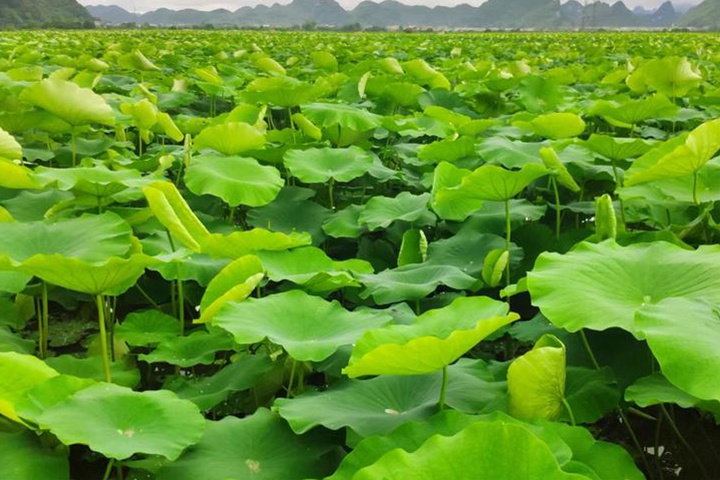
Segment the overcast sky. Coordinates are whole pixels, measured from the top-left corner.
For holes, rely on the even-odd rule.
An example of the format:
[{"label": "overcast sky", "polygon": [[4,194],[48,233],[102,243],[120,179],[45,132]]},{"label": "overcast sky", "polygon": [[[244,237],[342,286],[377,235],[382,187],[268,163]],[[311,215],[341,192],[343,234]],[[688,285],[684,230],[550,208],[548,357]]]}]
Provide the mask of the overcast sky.
[{"label": "overcast sky", "polygon": [[[82,5],[118,5],[130,11],[143,12],[163,7],[174,9],[191,8],[202,10],[208,10],[223,8],[233,11],[243,6],[263,3],[269,5],[276,3],[290,3],[290,0],[169,0],[145,1],[141,0],[78,0]],[[484,0],[399,0],[404,3],[413,4],[420,4],[432,6],[437,5],[446,5],[450,6],[465,3],[476,5],[482,4]],[[648,8],[658,7],[665,0],[625,0],[625,4],[630,8],[637,6],[644,6]],[[352,8],[362,0],[335,0],[348,9]],[[677,4],[699,4],[701,0],[673,0]],[[613,3],[615,0],[604,0],[608,3]]]}]

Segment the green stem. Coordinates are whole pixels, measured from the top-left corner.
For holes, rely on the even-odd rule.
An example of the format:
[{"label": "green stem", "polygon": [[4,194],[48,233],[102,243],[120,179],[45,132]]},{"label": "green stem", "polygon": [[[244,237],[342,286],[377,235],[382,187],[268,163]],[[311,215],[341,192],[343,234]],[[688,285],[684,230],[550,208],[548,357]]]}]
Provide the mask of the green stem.
[{"label": "green stem", "polygon": [[335,179],[331,178],[329,181],[328,189],[329,203],[331,211],[335,212],[334,193],[334,189]]},{"label": "green stem", "polygon": [[100,331],[101,350],[105,379],[109,384],[112,380],[109,360],[109,356],[105,318],[104,300],[102,295],[96,295],[96,301],[99,327]]},{"label": "green stem", "polygon": [[693,201],[695,205],[699,205],[700,204],[698,196],[698,173],[696,169],[693,174],[693,185],[692,189]]},{"label": "green stem", "polygon": [[117,480],[124,480],[123,469],[122,465],[116,465],[115,468],[116,468]]},{"label": "green stem", "polygon": [[134,286],[140,293],[153,307],[154,308],[160,311],[162,310],[160,306],[154,301],[140,285],[136,283]]},{"label": "green stem", "polygon": [[180,275],[180,265],[177,266],[178,276],[177,284],[178,290],[178,312],[180,324],[180,336],[185,336],[185,312],[184,289],[184,283]]},{"label": "green stem", "polygon": [[229,214],[229,220],[231,225],[235,225],[234,220],[236,216],[237,206],[233,206],[235,207],[230,207]]},{"label": "green stem", "polygon": [[442,378],[441,389],[439,398],[438,403],[439,410],[442,411],[445,407],[447,384],[448,375],[447,370],[447,366],[444,366],[442,372]]},{"label": "green stem", "polygon": [[45,359],[46,353],[44,350],[44,331],[42,323],[42,312],[41,299],[37,298],[34,299],[37,322],[38,336],[38,354],[41,359]]},{"label": "green stem", "polygon": [[41,326],[43,335],[42,334],[42,338],[43,346],[42,344],[43,358],[47,355],[49,336],[49,312],[48,289],[47,282],[43,281],[42,296],[42,322]]},{"label": "green stem", "polygon": [[[622,187],[616,162],[613,158],[612,165],[613,173],[616,185],[616,191]],[[626,225],[625,215],[624,210],[624,203],[622,199],[618,194],[618,198],[620,206],[620,215],[623,226]]]},{"label": "green stem", "polygon": [[660,438],[662,425],[663,415],[658,415],[656,421],[656,425],[654,437],[654,453],[656,458],[656,462],[659,479],[662,480],[664,478],[660,452]]},{"label": "green stem", "polygon": [[567,401],[567,399],[563,397],[562,402],[570,418],[570,419],[572,426],[576,426],[576,422],[574,414],[571,407]]},{"label": "green stem", "polygon": [[667,410],[663,404],[659,404],[663,415],[668,422],[671,428],[677,437],[690,454],[702,473],[703,478],[707,479],[711,478],[708,475],[703,463],[697,455],[692,447],[682,434],[676,424],[674,420]]},{"label": "green stem", "polygon": [[102,480],[109,480],[111,472],[115,462],[115,458],[111,458],[109,461],[107,466]]},{"label": "green stem", "polygon": [[290,376],[288,383],[287,390],[287,398],[292,398],[293,396],[293,382],[294,382],[297,365],[297,360],[293,359]]},{"label": "green stem", "polygon": [[559,191],[555,177],[551,177],[552,186],[554,191],[556,216],[555,221],[555,237],[557,241],[560,237],[561,221],[561,215],[560,202]]},{"label": "green stem", "polygon": [[73,126],[71,129],[71,144],[72,160],[72,164],[74,168],[76,166],[77,158],[76,136],[75,129]]},{"label": "green stem", "polygon": [[579,332],[583,345],[586,350],[595,369],[600,370],[601,368],[586,337],[584,329],[581,329]]},{"label": "green stem", "polygon": [[505,202],[505,211],[506,231],[506,235],[505,248],[508,253],[508,259],[505,272],[506,280],[506,285],[510,285],[510,277],[511,255],[510,251],[511,239],[511,224],[510,207],[509,198]]}]

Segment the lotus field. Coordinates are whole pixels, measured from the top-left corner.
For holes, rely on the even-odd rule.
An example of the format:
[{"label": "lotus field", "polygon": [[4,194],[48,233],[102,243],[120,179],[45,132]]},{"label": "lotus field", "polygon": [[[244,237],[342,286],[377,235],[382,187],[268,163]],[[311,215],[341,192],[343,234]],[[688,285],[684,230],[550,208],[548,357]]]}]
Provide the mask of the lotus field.
[{"label": "lotus field", "polygon": [[696,34],[352,34],[267,32],[119,31],[111,32],[5,32],[0,47],[0,478],[9,480],[444,479],[652,480],[720,477],[720,206],[720,59],[716,36]]}]

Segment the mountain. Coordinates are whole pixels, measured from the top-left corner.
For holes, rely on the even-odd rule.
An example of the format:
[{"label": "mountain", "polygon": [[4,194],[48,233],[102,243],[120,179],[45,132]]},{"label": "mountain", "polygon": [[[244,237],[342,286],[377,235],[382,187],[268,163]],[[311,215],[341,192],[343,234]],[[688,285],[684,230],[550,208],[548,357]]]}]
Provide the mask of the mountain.
[{"label": "mountain", "polygon": [[92,18],[86,9],[74,0],[0,0],[0,26],[80,26],[83,22],[92,23]]},{"label": "mountain", "polygon": [[687,27],[716,30],[720,29],[720,0],[704,0],[703,2],[688,11],[679,22],[679,25]]},{"label": "mountain", "polygon": [[[117,7],[87,7],[93,16],[109,24],[119,24],[131,22],[163,26],[177,25],[182,26],[209,24],[224,26],[259,26],[264,25],[286,27],[312,23],[327,26],[338,26],[357,24],[367,27],[415,26],[420,27],[522,29],[616,28],[650,27],[660,28],[676,24],[680,15],[669,1],[654,11],[643,10],[631,11],[621,0],[611,5],[600,1],[590,3],[586,1],[570,0],[562,4],[557,0],[489,0],[477,7],[466,4],[449,7],[431,7],[420,5],[409,5],[393,0],[385,0],[379,3],[367,0],[360,3],[352,10],[346,11],[334,0],[294,0],[289,4],[259,5],[252,7],[243,7],[233,12],[226,10],[215,10],[210,12],[187,9],[175,11],[163,8],[137,16]],[[716,2],[720,0],[705,0]]]}]

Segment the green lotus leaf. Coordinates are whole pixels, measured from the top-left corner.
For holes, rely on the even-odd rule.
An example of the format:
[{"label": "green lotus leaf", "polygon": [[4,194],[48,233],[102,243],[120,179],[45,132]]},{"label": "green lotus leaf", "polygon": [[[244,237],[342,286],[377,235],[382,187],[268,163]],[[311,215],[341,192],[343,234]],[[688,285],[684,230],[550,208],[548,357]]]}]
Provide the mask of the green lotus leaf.
[{"label": "green lotus leaf", "polygon": [[596,153],[611,160],[619,161],[642,156],[653,148],[653,145],[644,139],[636,138],[623,138],[606,135],[592,134],[589,139],[583,142],[584,146]]},{"label": "green lotus leaf", "polygon": [[256,104],[270,104],[275,106],[288,108],[295,107],[306,104],[315,100],[325,94],[325,89],[318,85],[313,85],[290,77],[278,76],[279,77],[262,78],[258,78],[249,83],[240,95],[243,100],[249,103]]},{"label": "green lotus leaf", "polygon": [[270,57],[261,57],[256,59],[254,63],[261,70],[268,73],[273,73],[281,75],[286,75],[286,70],[277,61]]},{"label": "green lotus leaf", "polygon": [[380,126],[380,117],[365,110],[349,105],[341,104],[319,103],[314,103],[302,106],[302,113],[316,125],[322,128],[337,126],[359,132],[372,130]]},{"label": "green lotus leaf", "polygon": [[351,205],[337,212],[325,220],[322,227],[324,232],[329,236],[335,238],[357,238],[361,236],[366,229],[360,225],[359,218],[360,214],[364,210],[364,206],[356,205]]},{"label": "green lotus leaf", "polygon": [[428,209],[428,203],[431,194],[414,195],[408,192],[403,192],[394,198],[384,197],[373,197],[367,203],[364,209],[359,216],[359,223],[366,225],[372,231],[381,228],[386,228],[396,221],[401,220],[417,226],[430,225],[434,225],[436,218]]},{"label": "green lotus leaf", "polygon": [[60,190],[92,195],[98,197],[108,197],[138,184],[141,176],[137,170],[110,170],[103,166],[81,168],[51,168],[39,167],[35,170],[34,177],[43,187],[53,185]]},{"label": "green lotus leaf", "polygon": [[572,426],[556,422],[542,422],[540,425],[545,435],[555,435],[572,450],[572,459],[561,466],[565,471],[586,476],[585,478],[596,478],[600,480],[613,480],[617,479],[636,480],[642,480],[646,477],[637,467],[631,455],[619,445],[595,440],[590,432],[586,428]]},{"label": "green lotus leaf", "polygon": [[16,141],[14,137],[0,127],[0,159],[9,160],[22,160],[23,154],[21,145]]},{"label": "green lotus leaf", "polygon": [[478,147],[478,152],[487,163],[500,165],[510,169],[520,168],[529,163],[532,164],[538,163],[539,149],[546,144],[542,143],[530,143],[518,141],[514,141],[500,136],[485,139]]},{"label": "green lotus leaf", "polygon": [[416,263],[421,263],[426,260],[427,254],[428,243],[423,231],[419,229],[408,229],[403,235],[402,241],[397,263],[399,267]]},{"label": "green lotus leaf", "polygon": [[[532,182],[548,173],[544,166],[537,164],[527,164],[517,171],[508,170],[494,165],[484,165],[463,178],[460,184],[456,187],[461,194],[469,198],[492,201],[506,201],[516,196]],[[441,189],[437,194],[435,203],[439,205],[442,201],[440,197]]]},{"label": "green lotus leaf", "polygon": [[137,70],[142,72],[149,71],[159,71],[160,69],[147,58],[141,51],[136,49],[131,53],[123,55],[118,58],[118,65],[125,69],[132,70]]},{"label": "green lotus leaf", "polygon": [[405,300],[419,300],[436,290],[439,285],[445,285],[454,289],[461,290],[470,289],[479,281],[463,272],[461,268],[449,265],[436,265],[424,263],[422,264],[413,264],[395,269],[383,271],[373,275],[359,275],[360,280],[366,287],[361,293],[362,298],[372,297],[375,302],[380,305],[394,303]]},{"label": "green lotus leaf", "polygon": [[59,374],[41,360],[33,356],[10,352],[0,352],[0,414],[13,421],[21,422],[15,411],[15,407],[32,388]]},{"label": "green lotus leaf", "polygon": [[[120,109],[122,113],[131,117],[133,125],[137,127],[143,135],[143,131],[147,132],[151,127],[157,123],[158,108],[147,99],[143,99],[134,103],[125,103],[121,104]],[[149,142],[149,138],[145,136],[143,139]]]},{"label": "green lotus leaf", "polygon": [[190,402],[178,399],[172,392],[163,390],[157,391],[135,392],[130,389],[107,383],[101,383],[82,390],[47,410],[38,419],[39,427],[51,431],[65,445],[83,444],[109,458],[124,460],[136,454],[160,455],[172,461],[178,458],[184,449],[197,443],[202,437],[206,422],[195,405]]},{"label": "green lotus leaf", "polygon": [[565,366],[566,360],[565,345],[555,336],[546,334],[537,341],[532,350],[514,359],[508,370],[507,374],[509,399],[508,405],[510,414],[522,420],[531,420],[540,419],[553,420],[561,414],[565,397],[566,370]]},{"label": "green lotus leaf", "polygon": [[264,277],[264,268],[259,258],[253,255],[246,255],[235,260],[222,269],[208,285],[200,303],[201,309],[201,316],[197,323],[205,323],[211,320],[223,305],[229,302],[241,302],[248,297]]},{"label": "green lotus leaf", "polygon": [[[46,358],[46,363],[61,374],[88,379],[92,379],[98,382],[105,380],[105,375],[103,362],[101,356],[89,356],[85,358],[81,358],[71,355],[66,354],[53,357]],[[126,356],[123,360],[111,362],[110,366],[112,379],[115,384],[130,388],[136,388],[140,383],[140,373],[136,367],[134,360]]]},{"label": "green lotus leaf", "polygon": [[532,120],[531,125],[536,134],[543,137],[551,139],[561,139],[579,136],[584,132],[586,125],[580,116],[572,113],[551,113],[538,116]]},{"label": "green lotus leaf", "polygon": [[115,328],[115,335],[132,346],[146,346],[163,342],[176,338],[180,333],[180,325],[178,320],[157,310],[148,310],[141,312],[134,312],[126,316],[122,323]]},{"label": "green lotus leaf", "polygon": [[311,53],[310,57],[316,67],[320,69],[332,71],[338,71],[338,61],[336,57],[331,53],[327,51],[316,51]]},{"label": "green lotus leaf", "polygon": [[369,171],[375,160],[375,155],[358,147],[353,146],[346,148],[313,148],[305,150],[289,150],[284,157],[284,164],[293,176],[305,183],[324,183],[332,179],[338,182],[348,182],[365,174]]},{"label": "green lotus leaf", "polygon": [[429,438],[434,435],[453,436],[463,429],[479,420],[478,417],[467,415],[454,410],[445,410],[422,422],[418,421],[409,422],[401,426],[384,436],[372,436],[364,439],[344,458],[336,471],[328,480],[340,480],[351,479],[357,471],[374,463],[387,453],[399,447],[408,452],[413,452],[418,448]]},{"label": "green lotus leaf", "polygon": [[702,400],[684,391],[670,383],[661,373],[656,373],[639,379],[625,390],[625,400],[629,402],[633,402],[642,408],[665,403],[671,403],[679,406],[682,408],[699,408],[713,413],[716,420],[720,419],[720,403],[717,401],[708,401]]},{"label": "green lotus leaf", "polygon": [[55,115],[74,127],[96,123],[111,126],[115,125],[115,114],[104,98],[89,89],[82,88],[72,82],[59,79],[47,79],[30,86],[19,95],[22,100],[46,110]]},{"label": "green lotus leaf", "polygon": [[0,432],[0,458],[3,474],[6,478],[16,480],[67,480],[70,476],[69,462],[66,454],[62,451],[54,451],[42,446],[41,441],[36,434],[28,430],[23,430],[15,432]]},{"label": "green lotus leaf", "polygon": [[217,352],[231,350],[233,346],[232,338],[224,331],[217,328],[210,331],[197,331],[186,336],[182,336],[161,342],[150,354],[140,354],[137,359],[150,363],[166,363],[185,368],[200,365],[211,365],[215,360]]},{"label": "green lotus leaf", "polygon": [[0,158],[0,187],[12,189],[38,189],[40,187],[33,177],[31,170],[26,167],[17,164],[12,161]]},{"label": "green lotus leaf", "polygon": [[359,480],[366,479],[391,478],[399,472],[413,479],[430,479],[448,478],[469,480],[477,478],[477,472],[497,480],[544,479],[582,480],[589,477],[563,471],[551,448],[523,425],[497,421],[493,422],[476,422],[452,436],[435,435],[431,437],[412,453],[399,449],[391,450],[372,465],[358,471],[352,478]]},{"label": "green lotus leaf", "polygon": [[163,388],[176,392],[179,398],[191,401],[197,405],[203,411],[212,409],[225,400],[234,392],[242,391],[253,387],[272,371],[274,366],[268,356],[256,355],[242,357],[238,360],[226,366],[211,376],[199,376],[192,378],[186,378],[182,376],[172,376]]},{"label": "green lotus leaf", "polygon": [[428,144],[420,148],[418,152],[418,159],[428,163],[438,163],[442,161],[451,162],[455,162],[464,158],[476,156],[475,143],[472,138],[463,136],[452,140],[448,139]]},{"label": "green lotus leaf", "polygon": [[632,128],[639,123],[651,119],[665,118],[674,116],[680,108],[663,95],[654,95],[650,97],[637,100],[625,101],[621,103],[611,102],[601,100],[595,103],[591,108],[589,112],[590,114],[603,116],[608,122],[614,125],[626,128]]},{"label": "green lotus leaf", "polygon": [[14,333],[11,330],[4,326],[0,326],[0,352],[12,352],[30,355],[34,353],[36,348],[35,342],[31,340],[25,339]]},{"label": "green lotus leaf", "polygon": [[580,188],[557,154],[554,149],[547,147],[540,148],[541,159],[551,175],[555,177],[559,183],[574,192],[579,192]]},{"label": "green lotus leaf", "polygon": [[637,92],[643,92],[649,89],[654,90],[671,98],[682,97],[702,83],[702,77],[698,70],[684,57],[676,57],[669,56],[650,60],[640,66],[628,77],[626,82],[631,89]]},{"label": "green lotus leaf", "polygon": [[201,441],[179,459],[159,471],[156,480],[213,480],[230,478],[229,473],[234,479],[299,480],[307,478],[319,478],[329,473],[328,466],[323,457],[333,449],[334,445],[316,434],[297,437],[278,416],[265,409],[259,409],[253,415],[242,419],[227,417],[217,422],[208,421],[206,431]]},{"label": "green lotus leaf", "polygon": [[404,63],[402,66],[406,73],[434,89],[443,89],[450,90],[452,86],[447,78],[440,72],[435,69],[424,60],[422,59],[415,59]]},{"label": "green lotus leaf", "polygon": [[264,133],[251,125],[241,122],[231,122],[223,124],[207,127],[194,139],[194,146],[197,151],[206,148],[210,148],[225,155],[237,155],[246,152],[263,148],[266,142]]},{"label": "green lotus leaf", "polygon": [[181,142],[184,138],[184,134],[175,123],[170,115],[166,113],[162,112],[158,112],[157,117],[157,122],[155,127],[155,131],[159,130],[166,135],[176,142]]},{"label": "green lotus leaf", "polygon": [[22,262],[38,254],[51,255],[56,254],[85,260],[89,262],[99,262],[113,256],[124,256],[131,248],[132,229],[121,217],[111,213],[99,215],[85,215],[81,217],[56,221],[18,222],[0,223],[0,253],[6,255],[15,261]]},{"label": "green lotus leaf", "polygon": [[[720,356],[714,346],[720,338],[718,326],[720,319],[717,309],[704,301],[718,302],[710,295],[699,298],[687,295],[669,298],[641,307],[635,317],[635,327],[646,339],[666,379],[678,388],[702,400],[720,400],[720,386],[714,381],[711,373],[720,366]],[[696,282],[701,279],[695,277]]]},{"label": "green lotus leaf", "polygon": [[382,376],[369,380],[343,380],[336,383],[329,389],[323,392],[312,392],[291,399],[277,398],[274,407],[297,434],[302,434],[319,425],[334,430],[348,427],[362,437],[388,433],[404,423],[428,418],[437,412],[438,393],[441,386],[440,374],[431,376],[412,376],[396,377]]},{"label": "green lotus leaf", "polygon": [[432,208],[437,213],[440,218],[448,220],[464,220],[468,216],[482,207],[483,199],[473,198],[467,195],[459,188],[464,178],[473,172],[470,170],[459,168],[448,162],[440,162],[435,169],[433,179],[433,184],[431,192],[432,196]]},{"label": "green lotus leaf", "polygon": [[[572,411],[574,419],[577,424],[588,424],[596,422],[605,416],[617,407],[621,399],[621,392],[618,386],[612,369],[608,367],[602,369],[568,366],[566,372],[565,398]],[[559,420],[573,422],[566,407],[561,413]]]},{"label": "green lotus leaf", "polygon": [[252,158],[234,157],[226,157],[211,155],[195,156],[185,174],[185,180],[189,190],[198,195],[208,194],[220,198],[233,208],[241,204],[253,207],[265,205],[271,202],[276,198],[284,184],[284,180],[277,169],[271,166],[263,166]]},{"label": "green lotus leaf", "polygon": [[706,163],[712,159],[720,148],[720,120],[713,120],[704,123],[695,129],[686,137],[685,142],[659,158],[651,165],[644,165],[643,169],[630,169],[624,184],[630,186],[640,183],[678,177],[693,174],[702,168]]},{"label": "green lotus leaf", "polygon": [[41,416],[44,411],[65,400],[75,393],[98,383],[91,379],[77,377],[66,375],[57,375],[37,385],[28,391],[20,402],[16,405],[16,409],[18,416],[37,424],[37,419]]},{"label": "green lotus leaf", "polygon": [[454,362],[491,333],[519,318],[516,314],[509,314],[507,304],[484,297],[460,297],[448,306],[443,308],[429,311],[417,317],[412,325],[397,325],[366,331],[355,344],[349,364],[342,372],[352,377],[368,375],[416,375],[435,372]]},{"label": "green lotus leaf", "polygon": [[[504,251],[505,245],[505,239],[497,235],[481,233],[473,229],[468,228],[462,230],[452,237],[431,242],[428,247],[428,254],[427,263],[440,266],[445,265],[454,266],[461,269],[464,273],[477,278],[481,278],[482,271],[488,254],[494,250],[500,249]],[[522,250],[511,244],[511,257],[513,262],[519,261],[522,257]]]},{"label": "green lotus leaf", "polygon": [[311,237],[306,233],[294,233],[287,234],[279,232],[273,232],[260,228],[256,228],[251,230],[232,233],[228,235],[214,234],[210,235],[203,241],[202,251],[214,256],[234,259],[263,250],[272,251],[281,251],[311,244]]},{"label": "green lotus leaf", "polygon": [[200,245],[211,235],[207,229],[192,211],[176,187],[171,182],[156,182],[142,189],[152,211],[165,228],[186,247],[196,252],[200,251]]},{"label": "green lotus leaf", "polygon": [[276,294],[260,299],[249,299],[241,303],[230,303],[223,307],[213,320],[212,324],[221,327],[234,335],[236,342],[243,345],[259,342],[266,338],[276,344],[283,346],[290,356],[299,361],[323,361],[342,346],[354,343],[366,330],[379,327],[390,321],[390,316],[369,312],[349,312],[336,302],[329,302],[297,290],[293,290],[285,293]]},{"label": "green lotus leaf", "polygon": [[318,141],[322,139],[322,131],[301,113],[296,113],[291,116],[293,122],[305,135],[314,140]]},{"label": "green lotus leaf", "polygon": [[636,312],[646,305],[655,304],[666,298],[681,297],[688,299],[703,299],[710,302],[720,302],[720,282],[711,265],[720,260],[720,249],[713,246],[703,246],[695,251],[690,251],[666,242],[656,242],[649,244],[637,244],[624,247],[609,241],[598,244],[582,243],[568,254],[544,253],[539,256],[533,270],[528,273],[528,286],[533,302],[553,324],[573,332],[586,328],[597,330],[619,327],[631,333],[637,338],[643,338],[643,334],[633,321]]},{"label": "green lotus leaf", "polygon": [[494,288],[499,286],[503,275],[508,266],[510,251],[503,248],[499,248],[490,251],[485,258],[481,275],[484,282],[489,286]]}]

